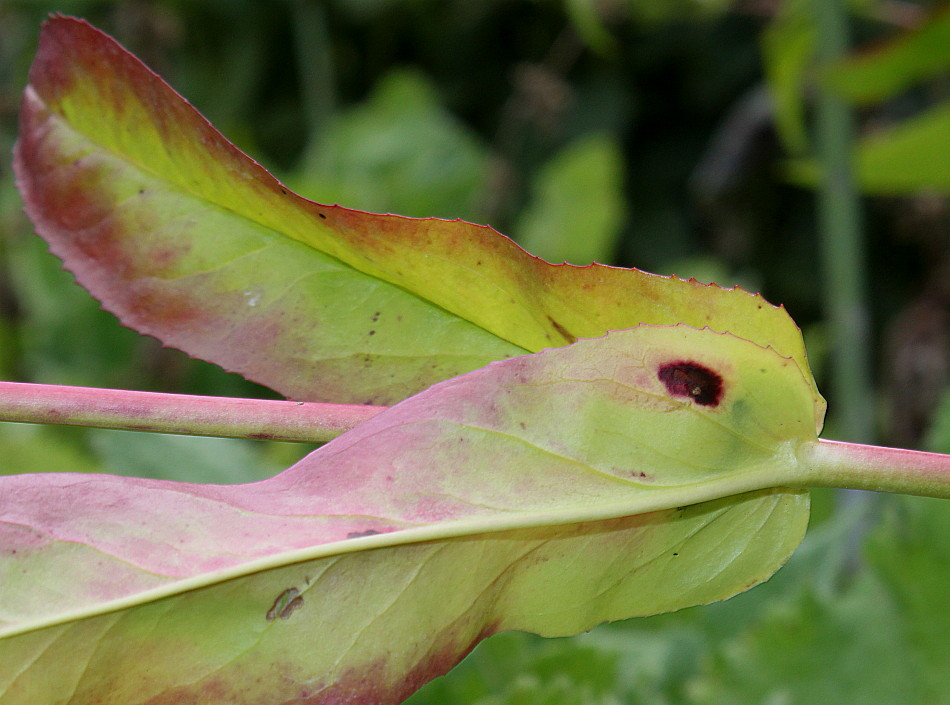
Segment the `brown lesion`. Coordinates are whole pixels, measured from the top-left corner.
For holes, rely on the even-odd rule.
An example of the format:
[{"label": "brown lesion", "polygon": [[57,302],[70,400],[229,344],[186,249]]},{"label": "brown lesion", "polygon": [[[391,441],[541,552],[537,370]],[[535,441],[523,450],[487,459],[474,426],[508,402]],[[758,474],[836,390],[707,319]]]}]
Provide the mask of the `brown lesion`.
[{"label": "brown lesion", "polygon": [[563,337],[568,344],[573,344],[578,338],[571,333],[560,323],[551,316],[547,314],[547,319],[558,334]]},{"label": "brown lesion", "polygon": [[273,621],[278,618],[283,619],[288,619],[294,611],[300,608],[303,604],[303,597],[297,588],[292,587],[285,590],[278,595],[270,609],[266,612],[265,619],[269,622]]}]

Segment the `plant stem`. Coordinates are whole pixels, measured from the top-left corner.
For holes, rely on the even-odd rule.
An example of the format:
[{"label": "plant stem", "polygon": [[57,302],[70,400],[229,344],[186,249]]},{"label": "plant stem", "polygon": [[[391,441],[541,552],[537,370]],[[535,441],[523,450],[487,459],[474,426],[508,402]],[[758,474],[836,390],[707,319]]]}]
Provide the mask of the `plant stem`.
[{"label": "plant stem", "polygon": [[804,467],[802,486],[815,487],[829,487],[899,493],[950,499],[950,455],[842,442],[821,439],[803,446],[798,455]]},{"label": "plant stem", "polygon": [[321,403],[213,397],[8,382],[0,382],[0,421],[69,425],[189,435],[321,443],[331,440],[385,409],[379,406],[329,404]]},{"label": "plant stem", "polygon": [[[841,413],[836,419],[838,431],[850,441],[869,442],[874,438],[873,405],[868,403],[871,390],[870,340],[864,277],[866,272],[860,200],[853,172],[854,125],[850,108],[843,100],[818,86],[816,98],[816,144],[823,176],[818,195],[826,311],[831,340],[832,376],[830,383],[832,400]],[[847,4],[842,0],[813,0],[818,35],[817,58],[826,63],[841,58],[848,50]]]}]

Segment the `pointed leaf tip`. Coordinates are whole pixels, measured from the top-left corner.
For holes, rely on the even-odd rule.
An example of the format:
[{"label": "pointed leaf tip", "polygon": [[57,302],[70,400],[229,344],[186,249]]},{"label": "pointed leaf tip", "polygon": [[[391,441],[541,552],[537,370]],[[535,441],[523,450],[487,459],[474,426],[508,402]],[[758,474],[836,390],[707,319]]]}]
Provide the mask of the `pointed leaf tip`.
[{"label": "pointed leaf tip", "polygon": [[229,142],[167,84],[109,37],[79,19],[53,18],[45,24],[23,104],[15,167],[26,208],[37,229],[82,284],[128,326],[301,400],[391,404],[440,381],[502,359],[645,323],[707,325],[781,350],[809,376],[800,334],[786,313],[745,292],[600,265],[577,267],[548,265],[491,229],[463,222],[372,214],[314,203],[294,194]]}]

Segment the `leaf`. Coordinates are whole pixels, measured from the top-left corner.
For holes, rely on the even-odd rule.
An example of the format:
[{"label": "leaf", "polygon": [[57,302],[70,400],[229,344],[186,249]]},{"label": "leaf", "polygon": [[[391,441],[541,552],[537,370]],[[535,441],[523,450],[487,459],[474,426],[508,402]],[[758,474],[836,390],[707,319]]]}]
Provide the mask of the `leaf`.
[{"label": "leaf", "polygon": [[891,98],[914,83],[931,77],[940,78],[950,67],[950,7],[935,9],[929,19],[913,30],[899,36],[893,40],[829,65],[823,72],[824,86],[831,91],[856,104],[868,104]]},{"label": "leaf", "polygon": [[[863,192],[879,194],[897,194],[927,191],[950,194],[950,165],[945,157],[950,151],[950,100],[888,129],[879,131],[861,140],[857,147],[855,168],[860,187]],[[789,179],[813,187],[821,177],[820,165],[813,159],[795,159],[787,164]]]},{"label": "leaf", "polygon": [[334,119],[327,129],[318,135],[316,147],[306,158],[291,183],[302,192],[327,202],[351,203],[365,209],[392,210],[409,215],[447,215],[471,217],[475,212],[474,194],[478,193],[487,178],[487,149],[440,105],[435,88],[423,74],[404,69],[391,72],[383,77],[365,103]]},{"label": "leaf", "polygon": [[0,478],[0,701],[3,705],[176,703],[399,702],[426,681],[449,670],[482,638],[501,630],[526,630],[549,636],[578,633],[603,622],[723,599],[767,579],[790,555],[806,530],[808,492],[781,487],[796,480],[798,445],[813,440],[818,407],[796,362],[734,336],[681,326],[637,328],[506,361],[436,385],[331,442],[276,478],[241,486],[212,486],[104,476],[47,475]]},{"label": "leaf", "polygon": [[[595,134],[574,141],[542,168],[537,178],[534,199],[524,212],[515,228],[516,237],[524,248],[549,261],[563,261],[584,265],[612,260],[617,238],[621,229],[625,210],[622,190],[623,170],[623,156],[615,140],[605,134]],[[585,213],[585,227],[579,230],[572,221],[572,214],[579,211]]]},{"label": "leaf", "polygon": [[762,35],[763,66],[774,105],[776,129],[788,152],[795,154],[807,151],[808,141],[805,120],[805,107],[804,94],[813,60],[816,41],[816,31],[815,20],[810,5],[802,0],[791,0],[781,5],[779,12]]},{"label": "leaf", "polygon": [[946,590],[950,573],[950,543],[947,538],[950,527],[950,513],[939,499],[916,497],[887,497],[884,501],[883,520],[868,542],[867,559],[891,594],[891,599],[902,611],[901,635],[906,644],[902,650],[905,659],[913,668],[916,688],[921,694],[919,701],[923,703],[950,703],[950,674],[944,666],[950,658],[950,644],[946,637],[950,624],[950,613],[946,608]]},{"label": "leaf", "polygon": [[[230,143],[158,77],[108,37],[78,19],[54,18],[45,24],[22,107],[20,136],[15,157],[18,184],[34,225],[81,284],[130,327],[294,397],[313,400],[388,404],[489,362],[640,324],[686,324],[730,332],[791,357],[808,376],[800,333],[785,311],[745,292],[603,266],[553,266],[531,256],[489,228],[462,222],[377,215],[309,202],[292,193]],[[583,232],[586,216],[580,211],[573,226]]]},{"label": "leaf", "polygon": [[790,704],[859,702],[871,705],[912,704],[930,702],[919,698],[913,672],[903,654],[899,610],[872,575],[862,574],[853,587],[825,603],[806,588],[797,599],[776,605],[749,631],[712,656],[714,665],[694,687],[704,696],[696,700],[701,703],[749,703],[778,702]]}]

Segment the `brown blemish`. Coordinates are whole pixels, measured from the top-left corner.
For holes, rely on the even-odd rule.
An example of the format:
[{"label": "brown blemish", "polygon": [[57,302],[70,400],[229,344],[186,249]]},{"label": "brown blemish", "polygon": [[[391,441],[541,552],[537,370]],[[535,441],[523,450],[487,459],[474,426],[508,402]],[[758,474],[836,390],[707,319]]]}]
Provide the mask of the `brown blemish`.
[{"label": "brown blemish", "polygon": [[303,606],[303,595],[298,595],[291,600],[279,613],[279,618],[284,620],[289,619],[293,612]]},{"label": "brown blemish", "polygon": [[721,401],[723,393],[723,379],[718,373],[696,362],[680,360],[664,364],[659,369],[657,374],[658,378],[666,387],[669,393],[674,396],[684,396],[693,399],[697,404],[713,407],[718,406]]},{"label": "brown blemish", "polygon": [[303,599],[297,588],[292,587],[285,590],[278,595],[270,609],[266,612],[265,619],[269,622],[273,621],[278,618],[287,619],[291,613],[300,607],[303,603]]},{"label": "brown blemish", "polygon": [[547,316],[548,320],[556,331],[560,335],[569,343],[574,343],[578,339],[572,334],[561,324],[548,314]]},{"label": "brown blemish", "polygon": [[318,215],[321,219],[325,219],[328,217],[323,213],[318,213]]}]

